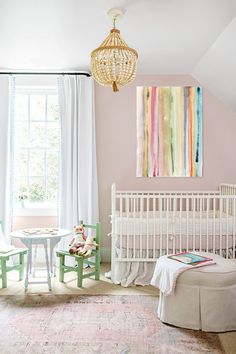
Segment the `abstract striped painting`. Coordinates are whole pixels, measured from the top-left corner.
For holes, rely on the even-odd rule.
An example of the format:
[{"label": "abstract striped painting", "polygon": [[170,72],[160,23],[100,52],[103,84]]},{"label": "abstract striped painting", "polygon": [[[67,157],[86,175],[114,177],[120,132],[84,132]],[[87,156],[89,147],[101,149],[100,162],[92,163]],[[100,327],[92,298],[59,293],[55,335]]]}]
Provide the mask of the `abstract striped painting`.
[{"label": "abstract striped painting", "polygon": [[137,87],[137,177],[202,177],[202,87]]}]

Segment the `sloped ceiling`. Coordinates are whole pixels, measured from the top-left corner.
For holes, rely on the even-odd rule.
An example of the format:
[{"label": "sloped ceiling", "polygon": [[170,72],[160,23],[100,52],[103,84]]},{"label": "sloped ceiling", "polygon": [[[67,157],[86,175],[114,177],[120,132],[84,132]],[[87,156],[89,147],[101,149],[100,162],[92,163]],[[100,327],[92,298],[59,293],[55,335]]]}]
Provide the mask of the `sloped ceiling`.
[{"label": "sloped ceiling", "polygon": [[138,74],[191,74],[207,87],[232,107],[235,108],[236,95],[232,88],[235,82],[236,62],[235,52],[236,38],[234,19],[236,15],[236,0],[85,0],[20,0],[0,0],[0,69],[37,70],[70,70],[77,69],[90,70],[90,52],[99,45],[108,33],[111,27],[110,19],[106,15],[107,11],[114,6],[125,10],[125,15],[118,25],[123,37],[129,45],[137,49],[139,55]]},{"label": "sloped ceiling", "polygon": [[200,60],[194,69],[192,75],[200,82],[236,112],[236,17],[234,19],[226,28],[216,40],[214,43]]}]

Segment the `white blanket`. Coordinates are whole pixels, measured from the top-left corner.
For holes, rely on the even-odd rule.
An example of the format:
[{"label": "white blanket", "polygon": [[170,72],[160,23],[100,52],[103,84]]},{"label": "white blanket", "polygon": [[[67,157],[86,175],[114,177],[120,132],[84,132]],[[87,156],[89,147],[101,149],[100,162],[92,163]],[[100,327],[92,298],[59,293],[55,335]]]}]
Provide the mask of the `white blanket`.
[{"label": "white blanket", "polygon": [[194,266],[185,264],[174,260],[169,258],[165,255],[166,256],[162,256],[157,260],[153,276],[150,284],[160,289],[161,292],[165,295],[170,295],[174,294],[174,292],[178,276],[186,270],[195,268],[208,265],[215,264],[215,261],[210,261],[199,264]]}]

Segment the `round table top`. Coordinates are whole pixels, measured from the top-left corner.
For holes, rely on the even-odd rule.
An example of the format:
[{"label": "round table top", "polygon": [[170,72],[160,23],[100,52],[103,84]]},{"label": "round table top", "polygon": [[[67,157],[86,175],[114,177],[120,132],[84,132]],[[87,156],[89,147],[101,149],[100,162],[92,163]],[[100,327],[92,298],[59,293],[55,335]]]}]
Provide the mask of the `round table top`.
[{"label": "round table top", "polygon": [[26,228],[28,229],[18,230],[14,231],[10,233],[11,237],[15,238],[31,240],[29,239],[50,239],[61,238],[69,235],[72,234],[72,231],[67,229],[53,228]]}]

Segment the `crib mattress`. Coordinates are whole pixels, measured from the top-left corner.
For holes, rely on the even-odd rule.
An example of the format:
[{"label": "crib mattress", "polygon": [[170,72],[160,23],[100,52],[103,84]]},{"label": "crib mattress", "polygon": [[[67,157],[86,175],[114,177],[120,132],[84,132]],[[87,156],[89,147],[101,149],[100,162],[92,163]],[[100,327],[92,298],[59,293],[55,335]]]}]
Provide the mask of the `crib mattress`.
[{"label": "crib mattress", "polygon": [[209,236],[208,237],[204,236],[199,237],[195,235],[183,236],[161,235],[139,236],[131,236],[123,235],[117,237],[115,244],[116,248],[119,249],[127,250],[127,249],[140,251],[145,250],[149,251],[150,250],[154,251],[164,250],[168,250],[168,253],[174,253],[178,251],[191,250],[202,250],[213,251],[221,249],[232,249],[236,244],[235,238],[233,235]]},{"label": "crib mattress", "polygon": [[135,213],[128,216],[124,214],[122,217],[118,216],[113,220],[113,232],[118,235],[148,235],[146,236],[155,235],[197,235],[201,236],[226,235],[235,235],[236,223],[235,217],[233,217],[228,214],[210,211],[206,212],[172,212],[164,213],[150,211],[149,213],[143,213],[142,218]]}]

